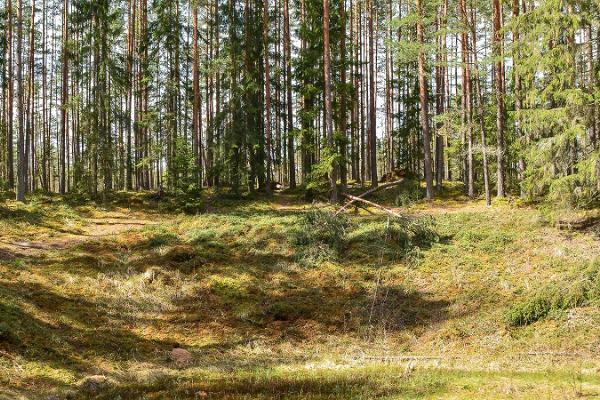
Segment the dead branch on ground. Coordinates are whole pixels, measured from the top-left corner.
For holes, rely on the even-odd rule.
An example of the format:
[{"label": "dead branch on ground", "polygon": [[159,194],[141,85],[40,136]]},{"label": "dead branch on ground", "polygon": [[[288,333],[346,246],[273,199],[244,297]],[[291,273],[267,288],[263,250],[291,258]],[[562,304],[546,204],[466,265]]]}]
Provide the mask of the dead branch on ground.
[{"label": "dead branch on ground", "polygon": [[[369,195],[380,190],[395,186],[401,183],[403,179],[395,181],[387,183],[370,189],[363,193],[358,196],[353,196],[356,198],[349,198],[351,199],[339,209],[335,214],[336,216],[342,212],[355,202],[360,200]],[[343,192],[342,195],[348,197]]]}]

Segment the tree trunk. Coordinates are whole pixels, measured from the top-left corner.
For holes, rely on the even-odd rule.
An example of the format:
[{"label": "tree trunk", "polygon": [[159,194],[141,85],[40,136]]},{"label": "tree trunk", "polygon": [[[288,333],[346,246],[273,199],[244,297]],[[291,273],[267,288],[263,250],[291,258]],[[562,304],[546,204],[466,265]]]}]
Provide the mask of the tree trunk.
[{"label": "tree trunk", "polygon": [[340,79],[341,87],[339,113],[339,129],[341,136],[339,146],[339,152],[340,160],[339,165],[342,190],[346,190],[347,184],[347,116],[346,69],[347,69],[346,56],[346,17],[345,0],[341,0],[340,4],[341,24],[342,28],[341,32],[340,55]]},{"label": "tree trunk", "polygon": [[374,0],[370,0],[369,17],[368,25],[369,33],[369,84],[370,88],[369,95],[369,142],[370,152],[369,152],[371,179],[371,186],[375,188],[378,184],[377,157],[376,117],[376,97],[375,74],[375,62],[374,53],[375,49],[374,42],[374,32],[373,28],[374,24],[374,17],[375,11]]},{"label": "tree trunk", "polygon": [[420,109],[423,138],[424,160],[424,172],[426,183],[426,199],[431,200],[433,196],[433,178],[432,167],[431,144],[431,138],[429,125],[428,104],[428,92],[426,76],[426,70],[424,48],[424,37],[422,0],[416,0],[417,20],[417,41],[419,46],[418,61],[419,94],[420,104]]},{"label": "tree trunk", "polygon": [[196,164],[193,172],[196,185],[201,188],[202,180],[201,168],[202,166],[202,160],[200,144],[201,139],[200,124],[201,113],[200,109],[199,60],[198,31],[198,5],[192,5],[193,21],[193,79],[193,99],[192,122],[192,131],[193,153],[196,160]]},{"label": "tree trunk", "polygon": [[17,24],[16,22],[17,33],[16,60],[17,74],[16,79],[18,92],[17,99],[18,138],[17,141],[17,185],[16,200],[21,202],[25,201],[25,196],[27,189],[27,164],[25,144],[24,113],[24,97],[22,57],[23,33],[23,9],[22,0],[17,0]]},{"label": "tree trunk", "polygon": [[470,60],[468,47],[469,39],[468,29],[469,23],[465,0],[459,0],[459,12],[462,24],[461,41],[462,80],[462,114],[463,134],[466,138],[467,152],[465,171],[468,195],[471,199],[475,196],[474,191],[473,150],[472,113],[472,101],[471,97],[472,89]]},{"label": "tree trunk", "polygon": [[[518,64],[520,63],[521,55],[519,47],[519,40],[520,42],[518,27],[515,25],[512,32],[513,46],[515,46],[513,58],[513,75],[514,87],[515,109],[515,116],[514,120],[515,128],[515,135],[520,141],[524,140],[521,124],[521,111],[523,107],[523,101],[521,77],[517,69]],[[519,181],[523,182],[526,165],[522,152],[519,152],[518,168],[519,172]],[[519,0],[512,0],[512,8],[513,18],[518,18],[520,11]],[[521,197],[525,198],[525,192],[522,184],[521,187]]]},{"label": "tree trunk", "polygon": [[29,177],[29,189],[36,191],[36,170],[35,135],[35,125],[34,121],[35,117],[35,34],[35,0],[31,0],[30,28],[29,37],[29,55],[28,100],[27,124],[26,145],[26,149],[25,153],[28,160],[26,164],[26,173]]},{"label": "tree trunk", "polygon": [[287,122],[287,143],[289,183],[289,187],[293,190],[296,186],[296,173],[294,143],[293,111],[292,96],[292,80],[291,57],[290,21],[289,18],[289,0],[284,0],[284,51],[286,74],[286,88]]},{"label": "tree trunk", "polygon": [[327,145],[331,153],[332,161],[329,174],[330,188],[330,203],[337,203],[338,198],[337,187],[337,155],[335,151],[335,145],[333,137],[333,115],[332,104],[331,81],[331,71],[330,60],[331,56],[330,47],[330,11],[329,0],[323,0],[323,48],[324,80],[325,114]]},{"label": "tree trunk", "polygon": [[[445,112],[446,100],[446,68],[447,58],[446,53],[447,49],[446,38],[446,32],[448,5],[448,0],[445,0],[442,6],[442,11],[439,20],[439,29],[443,32],[439,39],[438,56],[438,65],[436,68],[436,89],[437,93],[436,100],[436,114],[440,115]],[[444,151],[444,136],[437,132],[435,138],[435,156],[436,186],[438,191],[442,191],[442,184],[445,174]],[[437,127],[438,131],[443,128],[443,123],[439,121]]]},{"label": "tree trunk", "polygon": [[482,157],[483,167],[484,189],[486,205],[490,206],[491,204],[489,177],[489,170],[488,166],[487,153],[486,133],[484,113],[484,108],[480,78],[477,55],[477,44],[476,23],[474,15],[470,26],[471,30],[473,54],[476,90],[476,105],[478,112],[478,117],[481,137]]},{"label": "tree trunk", "polygon": [[497,193],[498,197],[505,197],[505,164],[504,166],[505,149],[504,126],[505,110],[504,99],[505,95],[504,82],[504,74],[502,24],[502,6],[500,0],[493,0],[493,49],[496,89],[496,118],[497,140]]},{"label": "tree trunk", "polygon": [[265,117],[266,153],[266,192],[271,195],[272,189],[272,181],[271,177],[272,169],[272,154],[271,121],[271,102],[270,71],[269,48],[269,0],[265,0],[263,7],[263,16],[264,52],[264,75]]},{"label": "tree trunk", "polygon": [[66,139],[68,127],[68,117],[67,113],[68,95],[68,65],[69,61],[68,48],[69,32],[68,28],[69,20],[69,7],[68,0],[64,0],[63,5],[63,32],[62,65],[61,116],[61,130],[60,137],[59,166],[60,170],[59,175],[59,194],[65,194],[66,190]]},{"label": "tree trunk", "polygon": [[13,13],[12,6],[13,0],[8,0],[7,11],[8,16],[7,25],[7,76],[7,96],[6,100],[7,104],[7,134],[6,138],[7,146],[7,151],[6,164],[8,185],[11,189],[15,187],[14,167],[13,124],[13,103],[14,97],[13,66],[13,39],[12,35],[13,29]]},{"label": "tree trunk", "polygon": [[132,137],[135,133],[137,128],[135,127],[136,121],[135,99],[134,97],[135,77],[133,72],[135,48],[135,26],[137,5],[135,0],[128,0],[128,47],[127,72],[129,83],[128,88],[126,109],[128,121],[127,127],[126,150],[126,182],[125,186],[127,190],[133,190],[133,174],[132,151]]}]

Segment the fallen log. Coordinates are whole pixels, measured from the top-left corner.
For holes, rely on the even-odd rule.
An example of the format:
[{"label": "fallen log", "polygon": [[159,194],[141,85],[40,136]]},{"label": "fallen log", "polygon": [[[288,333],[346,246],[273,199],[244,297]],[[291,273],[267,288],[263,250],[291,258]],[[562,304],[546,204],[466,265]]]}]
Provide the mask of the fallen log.
[{"label": "fallen log", "polygon": [[379,209],[394,217],[399,218],[403,218],[403,216],[397,213],[392,210],[382,206],[376,203],[363,199],[359,197],[355,196],[345,193],[341,193],[341,195],[349,199],[367,204],[371,206]]},{"label": "fallen log", "polygon": [[[366,191],[358,196],[355,196],[356,198],[361,199],[368,195],[383,189],[395,186],[399,184],[403,181],[403,179],[387,183],[370,189]],[[335,214],[336,216],[345,210],[351,205],[358,200],[350,198],[350,200],[339,209]]]},{"label": "fallen log", "polygon": [[592,227],[595,225],[600,224],[600,217],[595,216],[574,220],[562,220],[557,221],[556,225],[559,230],[584,230]]}]

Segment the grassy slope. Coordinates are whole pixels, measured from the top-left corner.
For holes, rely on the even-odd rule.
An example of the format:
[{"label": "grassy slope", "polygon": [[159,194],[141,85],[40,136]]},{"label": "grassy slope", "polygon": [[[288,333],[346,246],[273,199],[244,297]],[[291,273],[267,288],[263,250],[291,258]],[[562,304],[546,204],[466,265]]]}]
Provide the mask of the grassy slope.
[{"label": "grassy slope", "polygon": [[[421,247],[404,260],[378,238],[385,219],[368,215],[354,216],[349,245],[340,260],[310,267],[297,260],[298,249],[290,241],[306,206],[290,196],[279,196],[273,201],[226,202],[202,216],[165,215],[137,212],[132,216],[152,224],[69,242],[63,238],[94,231],[90,218],[129,218],[133,215],[125,208],[72,207],[58,200],[21,206],[7,201],[0,210],[0,282],[0,393],[42,398],[54,393],[71,393],[76,397],[84,396],[75,386],[86,375],[103,374],[115,381],[113,390],[103,390],[101,398],[140,398],[265,398],[315,399],[326,398],[516,398],[600,396],[600,382],[594,375],[600,365],[598,356],[600,311],[594,302],[562,312],[523,328],[508,328],[504,318],[509,309],[552,281],[568,282],[600,255],[597,238],[592,233],[562,232],[545,223],[540,211],[503,202],[490,208],[455,197],[410,207],[405,213],[434,216],[440,240]],[[168,359],[168,351],[178,345],[192,351],[195,364],[180,371]],[[5,244],[24,240],[63,241],[55,248],[21,251]],[[393,357],[405,354],[437,357],[408,362]],[[378,200],[391,201],[394,193],[388,192]]]}]

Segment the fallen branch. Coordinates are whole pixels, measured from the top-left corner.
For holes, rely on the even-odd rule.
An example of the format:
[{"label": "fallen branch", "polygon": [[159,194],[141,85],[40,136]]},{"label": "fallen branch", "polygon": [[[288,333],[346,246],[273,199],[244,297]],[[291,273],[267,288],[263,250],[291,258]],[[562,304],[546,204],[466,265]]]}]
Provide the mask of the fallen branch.
[{"label": "fallen branch", "polygon": [[403,218],[403,216],[397,213],[392,210],[375,203],[361,198],[356,196],[351,195],[346,193],[341,193],[341,195],[349,199],[367,204],[371,206],[379,209],[394,217],[399,218]]},{"label": "fallen branch", "polygon": [[[366,196],[380,190],[394,186],[398,185],[399,184],[404,180],[402,179],[397,181],[387,183],[370,189],[356,197],[356,198],[361,199],[362,199]],[[353,199],[351,198],[348,202],[341,207],[335,214],[336,215],[340,214],[340,213],[346,209],[355,202],[360,200]]]},{"label": "fallen branch", "polygon": [[597,215],[592,217],[582,219],[567,221],[558,221],[556,224],[559,230],[584,230],[592,227],[600,223],[600,219]]},{"label": "fallen branch", "polygon": [[576,357],[581,356],[577,353],[563,352],[529,352],[523,355],[532,356],[543,356],[562,357]]},{"label": "fallen branch", "polygon": [[371,215],[375,215],[377,213],[375,213],[369,209],[366,205],[360,204],[355,204],[355,207],[358,208],[359,208],[365,211]]},{"label": "fallen branch", "polygon": [[361,359],[368,360],[378,360],[386,361],[388,360],[401,361],[430,360],[441,360],[451,358],[453,358],[450,356],[396,356],[365,356]]}]

